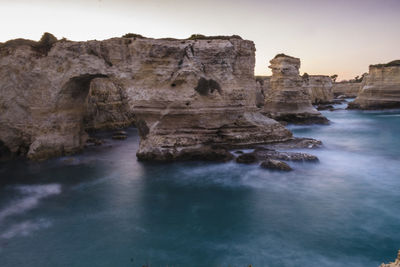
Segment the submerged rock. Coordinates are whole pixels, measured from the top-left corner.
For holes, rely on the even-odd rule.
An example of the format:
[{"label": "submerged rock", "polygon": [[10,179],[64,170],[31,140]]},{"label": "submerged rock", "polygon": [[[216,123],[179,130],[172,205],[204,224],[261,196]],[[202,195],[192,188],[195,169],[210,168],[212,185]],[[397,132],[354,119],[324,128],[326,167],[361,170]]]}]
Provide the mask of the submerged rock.
[{"label": "submerged rock", "polygon": [[86,142],[88,143],[86,144],[92,144],[98,146],[102,145],[104,142],[104,141],[98,138],[93,137],[89,137]]},{"label": "submerged rock", "polygon": [[311,149],[318,148],[322,146],[322,142],[318,140],[310,138],[294,138],[294,139],[283,142],[267,144],[258,147],[274,150],[278,150],[297,149],[306,148]]},{"label": "submerged rock", "polygon": [[311,124],[315,123],[320,124],[327,124],[329,121],[316,110],[312,105],[309,90],[304,85],[302,77],[299,75],[300,59],[288,56],[283,54],[280,54],[270,61],[271,65],[269,66],[272,70],[273,74],[270,81],[268,94],[265,95],[265,103],[262,112],[268,116],[279,121],[284,121],[297,124]]},{"label": "submerged rock", "polygon": [[113,134],[112,139],[117,140],[125,140],[127,137],[127,135],[114,135]]},{"label": "submerged rock", "polygon": [[267,159],[272,159],[290,161],[318,161],[318,158],[315,156],[307,153],[293,152],[284,152],[273,150],[262,148],[256,148],[254,152],[256,158],[260,160]]},{"label": "submerged rock", "polygon": [[292,169],[288,164],[282,161],[270,159],[263,161],[260,166],[265,169],[279,170],[282,171],[291,171]]},{"label": "submerged rock", "polygon": [[386,64],[370,65],[368,76],[363,80],[361,90],[355,100],[348,105],[348,109],[362,109],[367,110],[400,108],[400,59]]},{"label": "submerged rock", "polygon": [[399,249],[397,257],[395,261],[387,264],[382,263],[379,267],[400,267],[400,251]]},{"label": "submerged rock", "polygon": [[206,146],[195,148],[185,148],[171,152],[172,153],[165,153],[165,151],[153,151],[148,153],[144,153],[138,154],[138,159],[145,161],[151,160],[152,161],[177,161],[175,160],[184,161],[198,160],[209,161],[217,161],[224,162],[232,160],[234,157],[228,150],[220,148],[214,148]]},{"label": "submerged rock", "polygon": [[241,155],[236,158],[236,162],[241,163],[250,164],[248,163],[253,163],[257,162],[258,159],[257,158],[255,154],[253,153],[246,153]]},{"label": "submerged rock", "polygon": [[321,104],[317,105],[316,109],[319,110],[327,110],[334,109],[334,106],[330,104]]}]

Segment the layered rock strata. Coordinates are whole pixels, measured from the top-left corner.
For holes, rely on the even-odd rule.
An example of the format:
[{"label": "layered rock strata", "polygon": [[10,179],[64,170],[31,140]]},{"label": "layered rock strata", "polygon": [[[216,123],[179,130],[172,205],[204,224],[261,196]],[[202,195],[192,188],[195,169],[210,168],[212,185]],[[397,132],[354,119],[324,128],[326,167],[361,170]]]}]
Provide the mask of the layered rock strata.
[{"label": "layered rock strata", "polygon": [[333,101],[334,97],[332,87],[332,80],[329,76],[321,75],[311,75],[306,78],[303,78],[304,82],[304,87],[308,88],[308,92],[310,95],[312,104],[323,104],[330,103]]},{"label": "layered rock strata", "polygon": [[365,81],[363,81],[363,85],[357,97],[353,102],[349,104],[348,108],[355,109],[364,109],[368,110],[375,109],[383,109],[400,108],[400,60],[396,60],[385,64],[371,65],[369,68],[369,73]]},{"label": "layered rock strata", "polygon": [[265,97],[265,103],[262,112],[268,116],[277,120],[290,123],[307,124],[317,123],[324,124],[328,123],[328,120],[312,106],[309,90],[304,86],[302,77],[299,75],[300,59],[288,56],[283,54],[280,54],[270,61],[271,65],[268,67],[272,69],[273,74],[270,81],[268,93]]},{"label": "layered rock strata", "polygon": [[342,96],[343,96],[350,98],[356,98],[362,86],[362,82],[335,82],[337,83],[333,83],[332,90],[335,97]]},{"label": "layered rock strata", "polygon": [[208,157],[222,159],[228,157],[225,152],[217,149],[238,146],[247,146],[263,143],[286,141],[292,139],[292,134],[280,124],[256,112],[255,97],[256,83],[254,77],[255,50],[254,43],[236,36],[226,37],[204,38],[200,36],[184,40],[143,38],[135,35],[101,41],[74,42],[65,40],[58,41],[47,33],[40,42],[18,39],[0,45],[0,153],[18,154],[33,159],[42,159],[76,152],[83,148],[87,138],[86,129],[113,128],[130,124],[133,118],[141,136],[140,147],[137,155],[139,159],[166,160]]}]

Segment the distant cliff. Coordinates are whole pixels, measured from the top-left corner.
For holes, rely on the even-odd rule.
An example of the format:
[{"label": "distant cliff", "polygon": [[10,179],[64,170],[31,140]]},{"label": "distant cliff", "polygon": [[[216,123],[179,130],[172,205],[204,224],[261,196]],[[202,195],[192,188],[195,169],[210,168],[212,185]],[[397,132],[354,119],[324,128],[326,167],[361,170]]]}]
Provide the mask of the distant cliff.
[{"label": "distant cliff", "polygon": [[363,81],[362,87],[355,101],[349,104],[349,108],[360,109],[379,109],[400,108],[400,60],[396,60],[385,64],[371,65],[369,68],[369,73],[365,82]]},{"label": "distant cliff", "polygon": [[256,82],[254,76],[255,50],[254,44],[237,36],[223,37],[194,36],[188,39],[154,39],[133,35],[101,41],[74,42],[66,40],[58,40],[50,34],[45,34],[40,42],[21,39],[13,40],[0,45],[0,154],[27,156],[32,159],[42,159],[76,152],[84,147],[87,137],[86,129],[116,128],[136,123],[141,137],[140,146],[137,156],[141,159],[170,160],[201,157],[205,152],[211,158],[222,158],[226,156],[216,148],[282,141],[292,139],[292,134],[280,124],[256,112]]},{"label": "distant cliff", "polygon": [[358,94],[361,89],[362,83],[358,82],[335,82],[337,83],[333,83],[332,89],[333,93],[336,97],[341,95],[345,96],[349,98],[353,98],[357,97]]},{"label": "distant cliff", "polygon": [[307,78],[303,77],[304,85],[307,88],[310,95],[312,104],[319,104],[330,103],[334,98],[332,87],[332,80],[329,76],[321,75],[309,75]]}]

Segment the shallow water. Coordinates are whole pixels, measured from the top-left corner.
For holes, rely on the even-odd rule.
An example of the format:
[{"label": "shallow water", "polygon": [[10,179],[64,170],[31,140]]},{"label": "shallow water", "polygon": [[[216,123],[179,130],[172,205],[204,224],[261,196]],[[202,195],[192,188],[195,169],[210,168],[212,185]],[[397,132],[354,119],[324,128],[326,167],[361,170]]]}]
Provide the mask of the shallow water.
[{"label": "shallow water", "polygon": [[341,110],[323,112],[333,123],[328,126],[290,126],[296,135],[316,138],[323,141],[324,148],[309,151],[319,157],[320,163],[290,163],[295,171],[288,173],[266,171],[255,165],[242,165],[231,162],[222,164],[198,162],[155,164],[136,162],[135,151],[139,145],[136,129],[130,129],[127,141],[109,141],[104,147],[88,149],[83,155],[58,159],[39,164],[16,162],[0,165],[0,266],[141,266],[147,264],[151,266],[272,266],[377,266],[382,262],[393,260],[400,246],[400,112],[366,112]]}]

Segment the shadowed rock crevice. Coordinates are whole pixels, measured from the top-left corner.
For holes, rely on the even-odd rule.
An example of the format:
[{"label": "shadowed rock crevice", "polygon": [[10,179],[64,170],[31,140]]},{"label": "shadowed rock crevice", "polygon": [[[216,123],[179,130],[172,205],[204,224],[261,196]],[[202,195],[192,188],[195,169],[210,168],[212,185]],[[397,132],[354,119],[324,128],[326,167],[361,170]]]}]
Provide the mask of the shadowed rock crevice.
[{"label": "shadowed rock crevice", "polygon": [[0,140],[0,161],[2,160],[6,160],[11,158],[12,155],[10,149],[5,145],[3,141]]},{"label": "shadowed rock crevice", "polygon": [[90,84],[93,79],[100,77],[107,77],[107,75],[101,74],[84,74],[79,76],[71,78],[62,88],[60,92],[61,96],[60,95],[60,100],[57,105],[59,109],[72,108],[79,109],[83,109],[85,100],[89,92],[90,88]]},{"label": "shadowed rock crevice", "polygon": [[201,77],[198,81],[198,83],[195,89],[199,94],[205,96],[209,94],[211,94],[215,91],[216,91],[220,94],[222,94],[222,90],[220,85],[219,84],[219,83],[212,79],[207,79],[203,77]]}]

